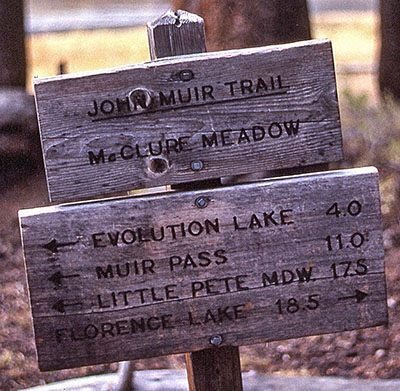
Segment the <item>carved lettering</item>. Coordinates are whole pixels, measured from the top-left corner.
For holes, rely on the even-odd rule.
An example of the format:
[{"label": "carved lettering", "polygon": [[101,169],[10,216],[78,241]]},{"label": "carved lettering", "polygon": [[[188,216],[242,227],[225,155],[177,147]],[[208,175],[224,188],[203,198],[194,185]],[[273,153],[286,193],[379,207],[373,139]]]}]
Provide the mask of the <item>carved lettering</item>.
[{"label": "carved lettering", "polygon": [[[80,328],[61,328],[54,331],[57,344],[68,343],[76,341],[92,340],[96,339],[113,338],[125,335],[130,335],[139,333],[152,332],[162,329],[162,330],[166,330],[175,328],[172,314],[163,314],[156,316],[125,319],[120,319],[114,322],[104,322],[96,324],[89,324]],[[237,312],[241,310],[240,307]]]},{"label": "carved lettering", "polygon": [[245,308],[245,304],[238,304],[240,305],[220,307],[209,309],[202,313],[192,313],[190,310],[188,313],[188,322],[190,326],[199,326],[204,325],[210,323],[216,323],[231,322],[240,319],[245,319],[248,317],[243,313]]},{"label": "carved lettering", "polygon": [[312,276],[313,271],[313,267],[308,268],[304,267],[302,268],[297,268],[294,270],[285,269],[279,272],[277,270],[262,273],[262,281],[263,287],[274,285],[286,285],[291,284],[295,282],[302,283],[308,283],[313,281]]},{"label": "carved lettering", "polygon": [[[222,81],[215,85],[202,85],[180,89],[172,89],[155,92],[154,99],[149,103],[145,93],[138,89],[133,92],[130,97],[122,96],[102,100],[92,99],[87,115],[94,120],[99,116],[108,117],[118,115],[130,115],[135,112],[139,113],[150,110],[165,109],[199,103],[220,101],[222,102],[227,98],[233,97],[238,99],[258,95],[262,96],[276,90],[286,90],[291,87],[284,85],[280,75],[275,76],[259,77],[255,79],[248,79],[229,81]],[[220,89],[217,84],[221,84],[226,88]]]},{"label": "carved lettering", "polygon": [[263,212],[262,214],[253,214],[247,219],[242,218],[242,222],[238,216],[233,216],[233,226],[235,231],[247,230],[260,229],[276,226],[280,226],[291,225],[295,222],[291,220],[293,211],[292,209],[282,209],[278,211]]},{"label": "carved lettering", "polygon": [[245,281],[248,276],[246,275],[240,275],[232,277],[228,277],[194,281],[191,284],[191,295],[193,298],[201,296],[214,295],[247,290],[250,288],[245,285]]},{"label": "carved lettering", "polygon": [[149,258],[144,260],[140,261],[127,262],[122,264],[111,265],[113,264],[108,264],[104,266],[96,266],[95,270],[97,279],[109,279],[127,277],[133,275],[138,275],[155,274],[155,262]]},{"label": "carved lettering", "polygon": [[91,235],[91,240],[93,248],[103,248],[109,246],[120,246],[138,244],[149,242],[173,241],[188,237],[197,237],[206,235],[219,234],[220,232],[220,223],[218,218],[213,219],[206,219],[203,221],[197,221],[197,220],[185,223],[170,224],[165,226],[157,227],[143,227],[129,228],[121,231],[98,232]]},{"label": "carved lettering", "polygon": [[195,269],[199,267],[204,268],[208,267],[211,265],[221,265],[225,264],[228,260],[225,250],[220,249],[213,252],[203,251],[198,253],[194,256],[190,254],[183,255],[173,255],[169,257],[169,268],[171,272],[178,270]]},{"label": "carved lettering", "polygon": [[271,123],[267,128],[259,125],[256,125],[249,129],[242,128],[238,130],[232,129],[227,129],[219,131],[215,131],[205,134],[204,132],[201,136],[202,146],[204,148],[216,147],[220,146],[227,147],[227,146],[248,144],[266,141],[286,137],[290,140],[299,134],[300,126],[300,120],[291,120],[288,122],[284,122],[280,123],[276,122]]}]

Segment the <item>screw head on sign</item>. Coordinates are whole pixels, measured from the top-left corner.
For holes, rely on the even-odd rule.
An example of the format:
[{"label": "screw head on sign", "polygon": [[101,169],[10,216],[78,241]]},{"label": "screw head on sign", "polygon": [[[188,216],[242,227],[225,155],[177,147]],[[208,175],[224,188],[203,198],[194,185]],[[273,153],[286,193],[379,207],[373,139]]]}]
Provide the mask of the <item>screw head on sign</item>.
[{"label": "screw head on sign", "polygon": [[193,79],[194,78],[194,74],[192,70],[188,69],[184,70],[183,70],[179,73],[179,77],[181,81],[189,81]]},{"label": "screw head on sign", "polygon": [[203,197],[198,197],[195,201],[196,206],[201,209],[208,207],[209,201],[207,198]]},{"label": "screw head on sign", "polygon": [[222,336],[218,335],[217,335],[210,337],[210,343],[215,346],[217,346],[221,345],[223,341]]},{"label": "screw head on sign", "polygon": [[203,169],[204,165],[202,161],[198,160],[194,161],[192,161],[191,164],[191,169],[194,171],[201,171]]}]

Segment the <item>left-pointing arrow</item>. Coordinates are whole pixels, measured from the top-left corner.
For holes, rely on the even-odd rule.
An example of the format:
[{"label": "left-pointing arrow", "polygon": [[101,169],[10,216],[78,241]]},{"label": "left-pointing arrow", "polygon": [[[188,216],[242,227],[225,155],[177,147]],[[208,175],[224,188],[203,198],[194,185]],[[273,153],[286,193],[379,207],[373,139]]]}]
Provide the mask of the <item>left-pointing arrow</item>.
[{"label": "left-pointing arrow", "polygon": [[82,306],[84,304],[80,302],[78,303],[65,303],[64,300],[59,300],[54,304],[52,308],[57,311],[61,313],[65,313],[66,311],[66,307],[78,306]]},{"label": "left-pointing arrow", "polygon": [[79,241],[74,242],[58,243],[56,239],[52,239],[51,241],[41,246],[44,248],[52,252],[53,253],[57,253],[59,250],[59,248],[69,246],[75,245]]},{"label": "left-pointing arrow", "polygon": [[62,279],[73,278],[81,276],[78,274],[66,275],[62,275],[62,273],[58,271],[59,272],[55,272],[48,280],[52,282],[57,286],[61,286],[62,284]]},{"label": "left-pointing arrow", "polygon": [[363,301],[368,295],[368,294],[356,289],[355,292],[356,292],[355,295],[344,297],[338,298],[338,301],[347,300],[356,299],[357,303],[359,303]]}]

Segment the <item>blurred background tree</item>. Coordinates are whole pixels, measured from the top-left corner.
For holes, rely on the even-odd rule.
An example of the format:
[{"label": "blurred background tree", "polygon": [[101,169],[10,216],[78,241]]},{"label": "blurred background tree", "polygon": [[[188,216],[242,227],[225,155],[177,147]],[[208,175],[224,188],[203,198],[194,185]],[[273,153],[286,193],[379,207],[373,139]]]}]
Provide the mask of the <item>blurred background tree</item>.
[{"label": "blurred background tree", "polygon": [[269,44],[275,44],[292,42],[310,39],[311,33],[308,9],[306,0],[184,0],[172,0],[172,5],[175,10],[182,9],[202,16],[205,20],[208,51],[261,46]]},{"label": "blurred background tree", "polygon": [[24,0],[0,0],[0,7],[0,139],[0,185],[5,186],[18,180],[22,173],[27,173],[38,167],[41,161],[41,153],[34,101],[33,97],[25,92],[26,84],[26,61],[24,19]]},{"label": "blurred background tree", "polygon": [[25,88],[26,78],[25,40],[24,21],[24,0],[1,0],[0,5],[0,86],[15,87],[21,87]]},{"label": "blurred background tree", "polygon": [[380,0],[381,30],[381,49],[379,69],[379,84],[380,90],[383,95],[388,94],[392,95],[395,99],[400,100],[400,4],[399,0]]}]

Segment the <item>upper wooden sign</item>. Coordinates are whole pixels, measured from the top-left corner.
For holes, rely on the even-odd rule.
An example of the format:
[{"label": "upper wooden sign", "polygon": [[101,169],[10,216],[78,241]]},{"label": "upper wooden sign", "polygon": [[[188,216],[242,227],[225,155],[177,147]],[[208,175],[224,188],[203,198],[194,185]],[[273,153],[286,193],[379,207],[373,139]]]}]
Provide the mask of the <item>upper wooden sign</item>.
[{"label": "upper wooden sign", "polygon": [[35,79],[34,84],[50,197],[52,201],[80,199],[140,188],[179,183],[232,175],[336,161],[342,159],[342,142],[331,45],[328,40],[322,40],[250,49],[201,54],[164,59],[138,65],[93,73],[67,75],[44,79]]},{"label": "upper wooden sign", "polygon": [[39,364],[42,371],[192,351],[209,347],[210,343],[236,346],[260,342],[355,329],[383,324],[387,321],[386,298],[378,182],[376,169],[356,169],[272,180],[253,184],[202,191],[177,193],[51,207],[20,211],[20,218]]}]

